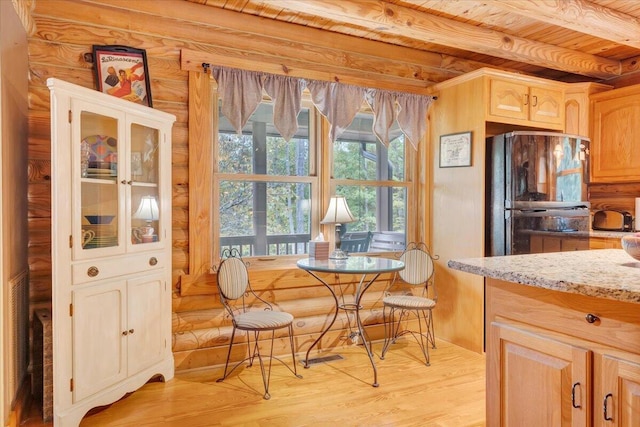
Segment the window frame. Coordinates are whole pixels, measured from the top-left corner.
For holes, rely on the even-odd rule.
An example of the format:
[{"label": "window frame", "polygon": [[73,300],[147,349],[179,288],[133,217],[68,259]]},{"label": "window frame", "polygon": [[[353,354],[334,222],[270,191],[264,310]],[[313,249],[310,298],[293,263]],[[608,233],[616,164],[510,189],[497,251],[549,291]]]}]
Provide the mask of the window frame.
[{"label": "window frame", "polygon": [[[417,231],[416,227],[418,216],[417,210],[410,207],[419,205],[416,186],[418,181],[416,174],[419,154],[406,139],[405,144],[404,181],[382,181],[343,179],[336,179],[332,177],[333,163],[333,142],[329,140],[329,123],[314,106],[307,91],[303,92],[303,106],[309,108],[309,176],[304,177],[294,176],[272,176],[266,175],[219,173],[218,168],[218,133],[219,111],[218,106],[219,98],[216,81],[212,79],[211,112],[213,118],[211,137],[213,147],[212,152],[211,229],[211,265],[217,265],[220,258],[219,216],[216,209],[219,198],[220,181],[224,180],[258,182],[294,182],[309,183],[311,187],[311,234],[312,240],[322,232],[326,241],[334,242],[334,226],[320,223],[331,197],[335,192],[336,187],[341,185],[358,186],[400,187],[406,189],[406,224],[405,237],[407,243],[415,240]],[[283,268],[289,268],[302,254],[295,255],[260,255],[245,257],[248,261],[274,261]],[[368,108],[363,106],[362,112],[372,112]],[[270,101],[269,97],[263,94],[263,101]],[[376,255],[381,255],[385,252],[375,252]],[[268,268],[273,268],[275,264],[269,264]],[[253,265],[259,267],[259,262]]]},{"label": "window frame", "polygon": [[[310,215],[310,230],[311,238],[319,234],[320,223],[320,209],[315,201],[320,200],[320,187],[318,174],[319,164],[318,147],[320,143],[320,133],[317,111],[308,97],[302,99],[302,108],[309,108],[309,172],[308,176],[225,173],[219,172],[218,165],[219,139],[218,125],[219,121],[219,97],[216,84],[211,97],[213,119],[212,134],[213,154],[212,165],[212,216],[211,220],[212,228],[212,237],[211,235],[213,264],[220,258],[220,220],[216,207],[220,197],[220,181],[247,182],[282,183],[301,183],[310,185],[311,204]],[[288,257],[300,258],[301,254],[295,255],[259,255],[243,257],[247,259],[262,259],[273,258],[282,259]],[[262,102],[271,102],[270,98],[264,93]]]},{"label": "window frame", "polygon": [[[405,136],[405,151],[404,162],[403,181],[395,181],[390,179],[384,180],[365,180],[333,178],[333,146],[334,142],[327,140],[328,144],[327,163],[330,173],[327,186],[328,191],[330,195],[335,194],[337,187],[344,186],[351,186],[355,187],[364,186],[368,186],[394,188],[404,188],[406,192],[406,217],[405,238],[407,243],[415,240],[415,236],[416,230],[414,225],[417,218],[417,212],[409,207],[417,205],[417,199],[414,199],[416,193],[415,188],[415,184],[417,181],[413,175],[416,168],[418,154]],[[327,225],[325,231],[325,236],[329,235],[333,241],[333,227]],[[360,113],[372,114],[371,109],[363,103]],[[381,168],[385,159],[381,159],[376,167]],[[385,252],[367,252],[370,253],[381,254]],[[388,159],[388,150],[385,158]]]}]

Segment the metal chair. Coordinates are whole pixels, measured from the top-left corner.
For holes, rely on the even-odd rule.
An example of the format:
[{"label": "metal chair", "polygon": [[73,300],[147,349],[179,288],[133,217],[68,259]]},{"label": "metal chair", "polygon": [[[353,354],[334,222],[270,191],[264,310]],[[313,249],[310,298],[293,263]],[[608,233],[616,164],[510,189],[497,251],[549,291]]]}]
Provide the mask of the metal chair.
[{"label": "metal chair", "polygon": [[[303,378],[297,373],[293,337],[293,314],[273,310],[272,305],[260,298],[251,288],[246,265],[237,249],[226,249],[222,255],[222,260],[217,270],[217,283],[221,301],[232,320],[233,329],[230,341],[223,377],[218,379],[217,383],[223,381],[239,366],[248,360],[248,366],[252,367],[255,357],[259,362],[265,391],[264,399],[270,399],[269,388],[272,362],[274,358],[283,364],[298,378]],[[293,370],[283,361],[273,355],[275,330],[287,328],[290,344],[293,363]],[[234,341],[236,330],[246,331],[248,356],[236,364],[232,369],[228,370],[229,362]],[[271,332],[271,344],[267,367],[260,352],[260,332]]]},{"label": "metal chair", "polygon": [[[431,255],[427,246],[423,243],[410,243],[400,257],[405,264],[405,268],[397,273],[396,278],[399,276],[403,283],[411,289],[407,292],[399,294],[393,294],[387,291],[383,299],[383,315],[385,330],[385,338],[380,358],[383,359],[390,345],[403,335],[411,334],[421,347],[427,366],[430,366],[429,345],[436,349],[432,311],[437,302],[437,294],[435,282],[434,260],[439,258]],[[416,319],[420,330],[414,331],[400,326],[411,319]],[[414,290],[420,289],[419,295],[414,294]],[[395,286],[397,280],[394,280],[391,287]]]}]

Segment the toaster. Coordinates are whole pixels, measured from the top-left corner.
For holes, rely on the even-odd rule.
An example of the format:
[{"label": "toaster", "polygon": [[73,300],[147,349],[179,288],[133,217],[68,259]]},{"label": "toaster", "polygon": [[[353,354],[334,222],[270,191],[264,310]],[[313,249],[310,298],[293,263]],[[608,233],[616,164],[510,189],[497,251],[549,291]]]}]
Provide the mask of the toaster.
[{"label": "toaster", "polygon": [[592,230],[615,231],[632,231],[632,225],[633,219],[631,214],[627,211],[607,210],[599,210],[594,213],[592,225]]}]

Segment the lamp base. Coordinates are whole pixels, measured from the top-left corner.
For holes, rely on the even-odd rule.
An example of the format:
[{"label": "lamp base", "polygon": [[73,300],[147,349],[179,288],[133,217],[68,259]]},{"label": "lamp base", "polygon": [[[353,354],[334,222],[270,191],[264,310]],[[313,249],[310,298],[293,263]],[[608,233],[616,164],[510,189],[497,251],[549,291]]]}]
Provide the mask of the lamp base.
[{"label": "lamp base", "polygon": [[348,257],[347,253],[346,253],[340,249],[336,249],[329,255],[329,259],[347,259]]}]

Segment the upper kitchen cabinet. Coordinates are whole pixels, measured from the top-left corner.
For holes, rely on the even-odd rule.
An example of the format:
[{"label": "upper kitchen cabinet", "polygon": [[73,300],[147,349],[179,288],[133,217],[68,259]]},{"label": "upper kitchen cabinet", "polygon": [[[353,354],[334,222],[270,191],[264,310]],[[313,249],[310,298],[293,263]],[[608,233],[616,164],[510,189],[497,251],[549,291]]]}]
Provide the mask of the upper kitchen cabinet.
[{"label": "upper kitchen cabinet", "polygon": [[640,84],[591,95],[591,183],[636,182],[640,180]]},{"label": "upper kitchen cabinet", "polygon": [[594,94],[613,89],[613,87],[608,85],[588,82],[589,83],[575,83],[566,86],[565,93],[565,127],[564,132],[568,134],[591,137],[590,130],[590,96]]},{"label": "upper kitchen cabinet", "polygon": [[[458,99],[455,109],[457,114],[467,114],[467,105],[477,105],[478,99],[482,105],[483,115],[478,115],[479,111],[474,108],[468,114],[473,114],[476,120],[489,123],[494,123],[541,129],[563,131],[565,124],[565,106],[564,95],[568,84],[486,68],[482,68],[438,84],[433,88],[437,91],[450,89]],[[474,86],[473,93],[461,89]],[[473,104],[469,97],[474,97]]]},{"label": "upper kitchen cabinet", "polygon": [[135,103],[50,77],[47,81],[51,94],[52,271],[54,419],[55,426],[77,426],[88,409],[112,403],[158,374],[167,380],[175,375],[171,347],[171,252],[172,246],[171,223],[171,134],[175,116]]},{"label": "upper kitchen cabinet", "polygon": [[562,129],[564,125],[564,94],[562,86],[551,83],[537,83],[530,81],[522,81],[519,76],[506,78],[488,77],[489,91],[489,110],[487,116],[488,120],[523,125],[542,126],[547,128]]}]

